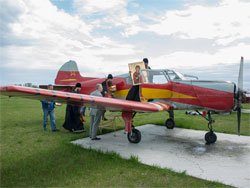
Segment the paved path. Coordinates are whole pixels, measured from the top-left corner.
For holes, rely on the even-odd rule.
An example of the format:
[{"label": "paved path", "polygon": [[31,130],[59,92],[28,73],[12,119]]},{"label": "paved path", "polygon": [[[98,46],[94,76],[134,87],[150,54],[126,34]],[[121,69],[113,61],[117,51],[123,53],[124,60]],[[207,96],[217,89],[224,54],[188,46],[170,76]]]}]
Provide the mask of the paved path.
[{"label": "paved path", "polygon": [[127,137],[122,131],[118,131],[115,138],[112,133],[103,135],[101,135],[101,141],[93,141],[88,138],[86,138],[74,141],[72,143],[80,145],[85,148],[99,149],[103,151],[113,151],[120,154],[121,157],[128,158],[132,155],[138,156],[140,162],[150,165],[156,165],[163,168],[168,168],[178,172],[186,171],[186,174],[208,180],[221,182],[225,184],[232,185],[238,187],[250,187],[250,137],[233,135],[228,134],[216,133],[218,139],[216,143],[211,145],[206,145],[204,139],[205,131],[200,131],[176,128],[172,130],[169,130],[162,126],[151,125],[149,124],[137,128],[142,132],[142,141],[138,144],[132,144],[128,142]]},{"label": "paved path", "polygon": [[242,113],[250,113],[250,109],[242,109]]}]

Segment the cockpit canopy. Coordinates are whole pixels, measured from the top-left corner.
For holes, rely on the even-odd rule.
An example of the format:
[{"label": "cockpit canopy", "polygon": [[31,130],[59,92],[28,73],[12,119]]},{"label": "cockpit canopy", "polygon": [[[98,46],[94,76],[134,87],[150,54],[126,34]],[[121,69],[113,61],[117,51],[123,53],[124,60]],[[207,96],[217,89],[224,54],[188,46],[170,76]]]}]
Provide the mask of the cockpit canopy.
[{"label": "cockpit canopy", "polygon": [[[165,69],[142,69],[140,70],[140,74],[142,77],[142,81],[143,83],[162,84],[166,83],[169,81],[174,81],[191,80],[198,80],[198,77],[190,75],[184,75],[181,73],[176,71]],[[132,76],[128,73],[122,75],[116,76],[125,78],[127,84],[128,84],[132,85],[133,83],[131,77]]]},{"label": "cockpit canopy", "polygon": [[166,70],[152,69],[143,69],[140,71],[140,75],[141,73],[143,83],[156,84],[163,84],[168,82],[169,81],[173,81],[188,80],[184,75],[178,72],[176,72],[172,70],[164,69]]}]

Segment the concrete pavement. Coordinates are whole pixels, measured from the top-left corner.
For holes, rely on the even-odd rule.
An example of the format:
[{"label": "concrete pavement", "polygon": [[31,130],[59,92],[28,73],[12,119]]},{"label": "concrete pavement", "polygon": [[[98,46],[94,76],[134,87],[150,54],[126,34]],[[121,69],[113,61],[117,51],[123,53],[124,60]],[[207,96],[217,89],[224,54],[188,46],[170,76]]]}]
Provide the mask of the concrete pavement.
[{"label": "concrete pavement", "polygon": [[242,109],[242,113],[250,113],[250,109]]},{"label": "concrete pavement", "polygon": [[250,136],[240,136],[227,134],[217,133],[217,143],[210,145],[206,145],[204,139],[205,131],[200,131],[176,128],[172,130],[166,129],[165,127],[148,124],[137,128],[141,131],[142,139],[139,144],[133,144],[129,143],[126,136],[123,131],[116,132],[117,137],[113,137],[113,133],[101,135],[101,141],[93,141],[88,138],[81,139],[71,142],[80,145],[85,148],[90,148],[104,151],[113,151],[120,154],[121,157],[128,158],[132,155],[137,156],[142,164],[156,165],[162,168],[166,168],[171,169],[177,172],[186,172],[186,174],[207,180],[220,182],[228,185],[232,185],[238,187],[250,187]]}]

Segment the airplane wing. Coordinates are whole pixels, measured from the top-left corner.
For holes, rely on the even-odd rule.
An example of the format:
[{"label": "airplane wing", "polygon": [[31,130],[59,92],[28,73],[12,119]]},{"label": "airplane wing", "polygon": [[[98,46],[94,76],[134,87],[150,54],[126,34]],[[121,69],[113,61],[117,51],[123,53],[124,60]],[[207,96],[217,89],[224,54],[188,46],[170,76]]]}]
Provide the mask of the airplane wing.
[{"label": "airplane wing", "polygon": [[[53,89],[56,90],[58,90],[66,92],[72,92],[75,86],[76,85],[53,85]],[[39,88],[42,89],[48,89],[48,85],[39,85]]]},{"label": "airplane wing", "polygon": [[88,106],[103,109],[115,111],[128,112],[151,112],[168,111],[173,107],[167,103],[162,103],[156,102],[158,103],[148,102],[143,103],[141,102],[131,101],[119,99],[107,98],[88,95],[65,92],[50,90],[34,88],[18,86],[2,86],[0,89],[0,93],[7,96],[12,97],[19,97],[44,101],[51,101],[55,102],[73,104],[83,106],[81,105]]}]

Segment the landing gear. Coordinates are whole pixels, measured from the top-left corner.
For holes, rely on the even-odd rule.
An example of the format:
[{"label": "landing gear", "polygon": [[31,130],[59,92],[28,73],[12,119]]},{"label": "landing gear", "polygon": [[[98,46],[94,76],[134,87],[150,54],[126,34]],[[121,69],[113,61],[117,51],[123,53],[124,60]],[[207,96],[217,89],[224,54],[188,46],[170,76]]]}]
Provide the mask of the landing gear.
[{"label": "landing gear", "polygon": [[138,130],[134,128],[134,125],[132,128],[132,131],[127,134],[127,137],[130,143],[139,143],[141,140],[141,132]]},{"label": "landing gear", "polygon": [[125,132],[128,132],[127,137],[130,143],[139,143],[141,140],[141,132],[139,130],[135,129],[135,128],[132,124],[132,120],[136,113],[132,114],[134,113],[128,112],[122,112],[122,118],[124,119],[125,125]]},{"label": "landing gear", "polygon": [[217,138],[216,134],[212,131],[210,131],[206,133],[205,136],[206,144],[211,144],[216,142]]},{"label": "landing gear", "polygon": [[212,144],[216,142],[217,138],[217,137],[213,130],[212,124],[215,123],[215,120],[212,119],[211,113],[212,112],[208,111],[208,122],[209,120],[208,125],[208,127],[210,131],[205,134],[206,145],[207,144]]},{"label": "landing gear", "polygon": [[173,119],[170,118],[166,120],[165,125],[168,129],[173,129],[175,127],[175,123]]},{"label": "landing gear", "polygon": [[174,114],[173,110],[168,111],[169,113],[169,119],[166,120],[165,125],[168,129],[173,129],[175,127]]},{"label": "landing gear", "polygon": [[215,120],[213,120],[211,115],[211,111],[208,111],[208,119],[205,115],[201,114],[198,110],[197,112],[200,113],[198,114],[205,118],[208,122],[208,127],[210,131],[205,134],[205,138],[206,144],[212,144],[216,142],[217,138],[216,134],[214,133],[212,124],[215,123]]}]

